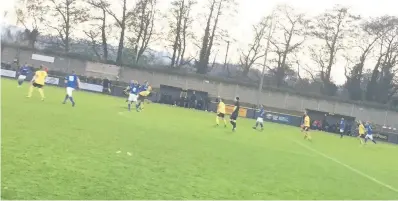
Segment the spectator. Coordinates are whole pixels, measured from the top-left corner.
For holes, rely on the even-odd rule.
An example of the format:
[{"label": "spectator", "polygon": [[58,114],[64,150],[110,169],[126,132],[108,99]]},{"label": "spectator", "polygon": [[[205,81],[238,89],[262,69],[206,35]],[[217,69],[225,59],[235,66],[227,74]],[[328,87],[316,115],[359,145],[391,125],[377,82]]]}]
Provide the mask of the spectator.
[{"label": "spectator", "polygon": [[190,98],[190,103],[189,108],[192,108],[190,109],[194,108],[195,110],[197,103],[197,97],[195,91],[193,91],[193,93]]},{"label": "spectator", "polygon": [[111,94],[111,82],[108,78],[104,78],[106,79],[103,79],[102,83],[103,87],[103,93]]},{"label": "spectator", "polygon": [[328,131],[329,127],[329,125],[327,121],[327,114],[325,114],[322,120],[322,130],[324,131]]}]

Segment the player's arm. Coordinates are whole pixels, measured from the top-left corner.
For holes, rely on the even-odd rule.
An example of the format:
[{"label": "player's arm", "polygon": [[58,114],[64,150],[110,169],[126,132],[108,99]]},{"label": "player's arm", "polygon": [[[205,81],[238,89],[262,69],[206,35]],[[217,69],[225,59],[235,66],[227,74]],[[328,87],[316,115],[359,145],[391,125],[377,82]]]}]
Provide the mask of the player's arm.
[{"label": "player's arm", "polygon": [[36,72],[31,81],[31,83],[35,83],[34,82],[37,76],[37,72]]},{"label": "player's arm", "polygon": [[130,86],[127,86],[124,91],[127,92],[129,89],[130,91]]}]

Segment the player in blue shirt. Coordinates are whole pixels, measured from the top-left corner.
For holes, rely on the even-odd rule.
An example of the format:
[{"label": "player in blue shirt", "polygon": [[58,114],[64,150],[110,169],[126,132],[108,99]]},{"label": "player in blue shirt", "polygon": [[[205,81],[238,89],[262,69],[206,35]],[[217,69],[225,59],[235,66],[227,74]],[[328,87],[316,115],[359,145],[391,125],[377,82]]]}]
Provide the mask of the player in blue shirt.
[{"label": "player in blue shirt", "polygon": [[76,72],[72,71],[72,74],[68,76],[65,77],[66,90],[66,94],[65,98],[63,102],[63,104],[66,104],[66,100],[67,102],[68,98],[71,102],[73,107],[75,106],[75,102],[73,98],[72,94],[74,90],[79,88],[80,84],[80,81],[78,77],[75,73]]},{"label": "player in blue shirt", "polygon": [[339,129],[341,137],[342,138],[343,138],[345,131],[345,122],[344,118],[341,118],[340,124],[339,125]]},{"label": "player in blue shirt", "polygon": [[376,142],[373,138],[373,134],[372,136],[373,130],[369,122],[366,122],[365,127],[366,131],[365,142],[366,145],[368,139],[369,139],[376,144]]},{"label": "player in blue shirt", "polygon": [[[137,81],[131,80],[130,85],[126,88],[125,92],[126,90],[129,94],[128,99],[128,110],[131,111],[131,105],[133,102],[137,102],[139,91],[139,85]],[[138,112],[138,104],[136,104],[136,109]]]},{"label": "player in blue shirt", "polygon": [[18,87],[21,87],[23,83],[26,78],[26,76],[30,73],[30,69],[28,65],[27,64],[26,62],[25,65],[21,66],[18,73],[19,73],[18,80]]},{"label": "player in blue shirt", "polygon": [[263,122],[265,114],[265,110],[263,105],[261,105],[259,111],[258,110],[259,114],[257,118],[255,126],[253,126],[253,129],[257,129],[257,128],[260,124],[261,130],[265,129],[263,127]]}]

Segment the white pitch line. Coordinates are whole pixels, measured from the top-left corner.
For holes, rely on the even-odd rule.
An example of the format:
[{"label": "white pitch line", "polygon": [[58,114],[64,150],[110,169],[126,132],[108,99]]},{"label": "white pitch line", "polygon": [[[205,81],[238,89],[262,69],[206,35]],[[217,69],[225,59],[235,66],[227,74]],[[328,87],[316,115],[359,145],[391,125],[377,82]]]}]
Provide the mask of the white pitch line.
[{"label": "white pitch line", "polygon": [[397,193],[398,193],[398,190],[395,188],[385,183],[380,181],[373,177],[366,174],[361,171],[354,168],[340,161],[325,154],[302,143],[295,140],[294,141],[294,142],[303,147],[319,155],[345,167],[350,170],[372,181],[393,191]]}]

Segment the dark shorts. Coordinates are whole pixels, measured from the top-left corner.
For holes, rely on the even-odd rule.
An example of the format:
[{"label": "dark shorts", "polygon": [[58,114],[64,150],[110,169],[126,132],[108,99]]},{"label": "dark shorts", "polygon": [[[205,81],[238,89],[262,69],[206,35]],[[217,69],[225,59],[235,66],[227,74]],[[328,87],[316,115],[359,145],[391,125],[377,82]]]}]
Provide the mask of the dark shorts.
[{"label": "dark shorts", "polygon": [[232,113],[230,117],[231,120],[236,120],[238,116],[238,114],[236,113]]},{"label": "dark shorts", "polygon": [[225,114],[223,113],[218,113],[217,116],[221,118],[224,118],[225,116]]},{"label": "dark shorts", "polygon": [[309,131],[309,127],[305,126],[303,128],[304,131]]},{"label": "dark shorts", "polygon": [[38,84],[34,82],[33,85],[34,87],[38,88],[42,88],[44,86],[40,84]]}]

